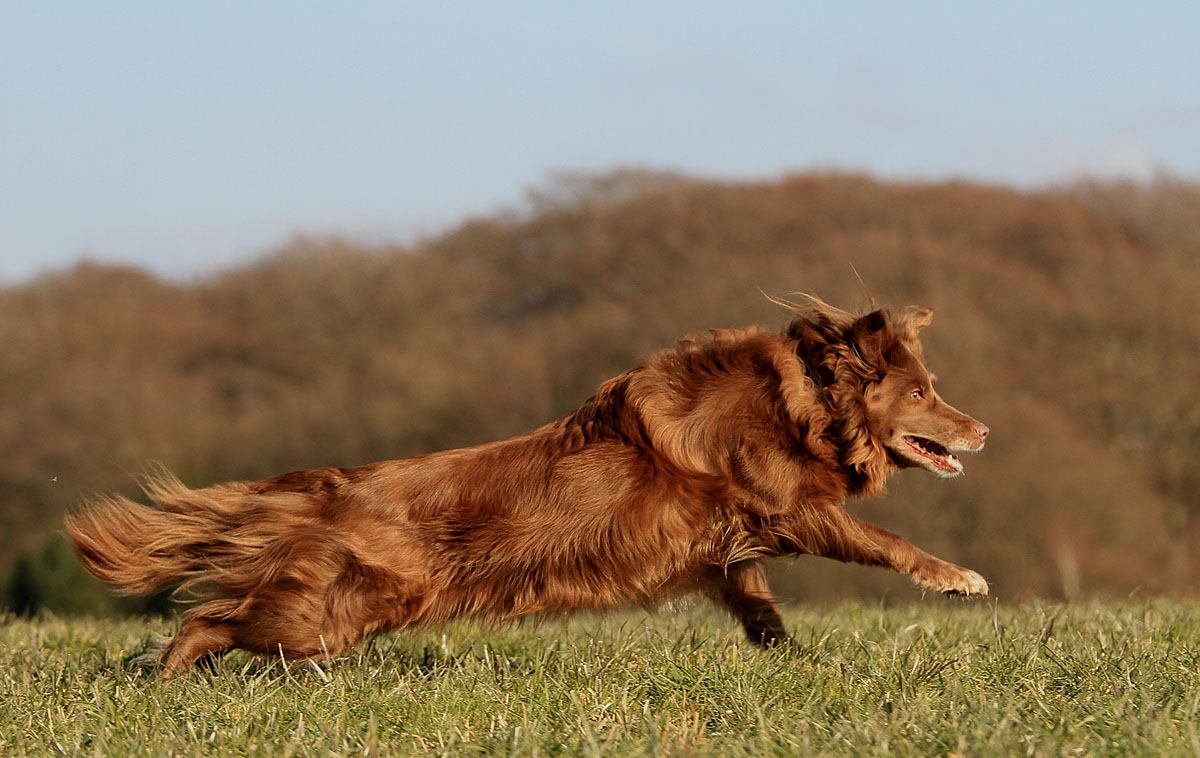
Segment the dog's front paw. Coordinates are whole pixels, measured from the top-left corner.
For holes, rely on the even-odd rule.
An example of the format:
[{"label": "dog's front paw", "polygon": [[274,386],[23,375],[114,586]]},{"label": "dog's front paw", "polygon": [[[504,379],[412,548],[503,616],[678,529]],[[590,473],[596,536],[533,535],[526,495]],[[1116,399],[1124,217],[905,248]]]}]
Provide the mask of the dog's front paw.
[{"label": "dog's front paw", "polygon": [[988,595],[989,588],[985,579],[977,572],[951,565],[947,565],[941,570],[930,576],[919,578],[920,583],[923,587],[941,592],[947,595],[970,597],[982,597]]},{"label": "dog's front paw", "polygon": [[942,590],[946,595],[971,596],[984,597],[988,595],[989,587],[985,579],[975,571],[963,569],[960,576],[953,586]]}]

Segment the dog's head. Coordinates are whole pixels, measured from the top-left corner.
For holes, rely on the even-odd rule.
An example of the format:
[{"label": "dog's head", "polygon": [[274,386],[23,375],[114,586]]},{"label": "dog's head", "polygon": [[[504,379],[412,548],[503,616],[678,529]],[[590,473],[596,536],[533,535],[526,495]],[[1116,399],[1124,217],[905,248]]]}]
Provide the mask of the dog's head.
[{"label": "dog's head", "polygon": [[940,476],[957,476],[964,470],[957,453],[982,450],[989,428],[943,401],[935,389],[936,379],[926,367],[918,333],[931,322],[931,310],[911,307],[898,317],[882,309],[858,317],[822,304],[817,307],[802,310],[789,328],[789,336],[797,340],[797,354],[807,367],[811,378],[827,393],[846,442],[845,463],[862,474],[864,490],[880,490],[888,472],[898,467],[922,467]]},{"label": "dog's head", "polygon": [[857,320],[852,333],[854,348],[874,370],[877,379],[865,383],[863,390],[867,424],[872,436],[881,441],[897,465],[921,467],[941,476],[957,476],[964,468],[956,453],[980,451],[983,447],[989,432],[988,427],[946,403],[935,390],[936,379],[926,367],[917,333],[931,322],[931,310],[911,308],[893,322],[884,311],[875,311]]}]

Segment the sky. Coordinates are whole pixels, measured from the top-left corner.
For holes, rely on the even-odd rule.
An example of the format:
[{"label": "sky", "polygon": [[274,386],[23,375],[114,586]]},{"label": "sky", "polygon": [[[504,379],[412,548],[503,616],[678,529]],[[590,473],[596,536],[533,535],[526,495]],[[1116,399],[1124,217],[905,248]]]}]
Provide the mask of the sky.
[{"label": "sky", "polygon": [[1084,176],[1148,180],[1162,174],[1200,180],[1200,2],[1023,2],[749,2],[551,2],[76,2],[0,0],[0,283],[13,284],[84,258],[137,264],[170,278],[200,274],[260,256],[297,234],[340,234],[368,242],[403,241],[448,228],[465,217],[520,207],[524,193],[560,171],[600,172],[629,165],[729,179],[769,179],[805,169],[865,171],[886,179],[965,178],[1032,188]]}]

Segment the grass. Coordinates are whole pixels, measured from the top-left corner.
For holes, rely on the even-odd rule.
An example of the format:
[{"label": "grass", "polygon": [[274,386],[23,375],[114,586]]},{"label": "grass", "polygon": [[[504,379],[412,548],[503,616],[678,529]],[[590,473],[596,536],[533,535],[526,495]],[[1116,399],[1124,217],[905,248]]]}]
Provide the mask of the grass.
[{"label": "grass", "polygon": [[0,624],[0,754],[187,755],[513,755],[525,756],[1064,755],[1200,755],[1200,602],[1155,599],[1114,603],[998,605],[931,600],[897,608],[848,605],[825,610],[791,609],[787,619],[804,651],[762,655],[741,641],[728,620],[701,607],[653,616],[630,613],[489,629],[472,624],[378,638],[344,658],[307,668],[233,654],[218,662],[215,670],[163,683],[127,667],[151,630],[170,634],[171,620],[121,621],[5,618]]}]

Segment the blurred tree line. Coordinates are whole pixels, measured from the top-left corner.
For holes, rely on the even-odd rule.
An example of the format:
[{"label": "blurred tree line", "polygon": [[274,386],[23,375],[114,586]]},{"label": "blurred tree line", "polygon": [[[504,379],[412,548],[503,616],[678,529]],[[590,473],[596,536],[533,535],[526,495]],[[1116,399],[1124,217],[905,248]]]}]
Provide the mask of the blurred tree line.
[{"label": "blurred tree line", "polygon": [[[939,555],[982,571],[1000,598],[1192,591],[1200,543],[1200,403],[1200,185],[1164,178],[1148,184],[1090,182],[1030,192],[961,182],[891,183],[856,175],[808,174],[755,183],[717,182],[624,169],[605,175],[562,175],[532,193],[523,209],[470,220],[439,236],[406,246],[370,246],[339,238],[298,238],[257,262],[185,283],[167,282],[135,268],[89,263],[0,290],[0,561],[4,603],[20,611],[123,612],[163,608],[165,599],[115,599],[80,572],[61,537],[61,517],[87,493],[111,489],[136,494],[134,476],[150,460],[162,461],[193,486],[324,465],[351,465],[477,443],[526,431],[575,408],[605,379],[695,330],[757,323],[777,329],[789,315],[763,297],[804,290],[848,308],[919,303],[934,307],[936,320],[923,339],[944,396],[994,429],[986,452],[966,461],[969,477],[948,483],[911,471],[895,478],[889,498],[851,503],[852,510]],[[775,584],[791,598],[824,599],[856,594],[911,598],[906,579],[803,557],[777,565]]]}]

